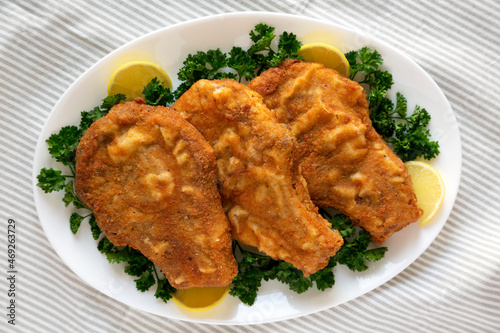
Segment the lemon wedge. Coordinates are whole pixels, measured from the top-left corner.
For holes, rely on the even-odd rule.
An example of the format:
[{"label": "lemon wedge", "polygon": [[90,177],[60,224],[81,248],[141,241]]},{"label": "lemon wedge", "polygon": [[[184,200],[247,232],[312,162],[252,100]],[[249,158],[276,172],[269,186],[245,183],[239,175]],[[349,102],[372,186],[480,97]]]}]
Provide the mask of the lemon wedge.
[{"label": "lemon wedge", "polygon": [[325,67],[333,69],[339,72],[342,76],[349,77],[349,73],[350,67],[349,63],[344,54],[338,49],[328,44],[322,43],[311,43],[303,45],[299,50],[297,54],[303,57],[305,61],[310,62],[315,62],[323,64]]},{"label": "lemon wedge", "polygon": [[173,295],[173,300],[179,305],[183,308],[190,311],[196,311],[196,312],[208,310],[213,308],[221,302],[227,295],[231,286],[225,286],[223,287],[196,287],[188,289],[181,290],[177,290]]},{"label": "lemon wedge", "polygon": [[417,197],[417,203],[419,207],[423,209],[423,214],[419,220],[419,225],[422,226],[429,222],[436,213],[443,202],[445,191],[444,183],[438,171],[433,167],[430,164],[418,161],[411,161],[405,163],[412,180],[415,193]]},{"label": "lemon wedge", "polygon": [[109,81],[107,89],[108,95],[112,96],[120,93],[126,95],[127,102],[133,100],[137,97],[141,97],[144,88],[155,76],[160,81],[164,83],[167,88],[172,88],[172,83],[167,73],[158,65],[147,61],[132,61],[124,64],[114,71]]}]

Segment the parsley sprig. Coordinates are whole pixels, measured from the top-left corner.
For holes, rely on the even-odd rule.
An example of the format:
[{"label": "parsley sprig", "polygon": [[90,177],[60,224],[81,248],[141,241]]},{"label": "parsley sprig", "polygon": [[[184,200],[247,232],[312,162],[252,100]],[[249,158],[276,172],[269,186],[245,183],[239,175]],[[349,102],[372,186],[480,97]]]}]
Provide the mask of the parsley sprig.
[{"label": "parsley sprig", "polygon": [[218,48],[214,50],[208,50],[207,52],[199,51],[194,54],[189,54],[183,64],[184,65],[178,72],[178,79],[183,81],[175,91],[175,97],[178,98],[196,82],[201,79],[207,79],[211,80],[216,79],[231,78],[235,79],[238,77],[233,73],[223,72],[222,70],[227,66],[228,62],[227,55]]},{"label": "parsley sprig", "polygon": [[417,105],[411,114],[408,114],[406,98],[400,93],[396,93],[396,105],[387,95],[393,84],[392,75],[387,71],[382,70],[383,59],[380,53],[367,47],[358,50],[345,53],[351,67],[350,72],[350,78],[367,87],[370,115],[374,128],[388,143],[392,144],[394,152],[405,162],[421,157],[431,159],[439,155],[439,145],[437,141],[430,140],[430,132],[427,128],[431,117],[425,109]]},{"label": "parsley sprig", "polygon": [[[103,99],[101,105],[89,111],[85,111],[81,112],[81,120],[79,126],[65,126],[61,128],[59,132],[51,135],[46,141],[50,156],[69,169],[69,174],[64,174],[62,170],[50,168],[42,168],[37,178],[38,181],[37,186],[41,188],[45,193],[64,190],[64,195],[62,200],[67,208],[71,204],[77,209],[89,209],[79,200],[74,191],[74,185],[76,149],[80,140],[84,133],[92,123],[107,113],[111,107],[125,99],[125,95],[119,94],[115,96],[109,96]],[[76,233],[80,226],[82,221],[93,216],[92,214],[81,215],[77,212],[73,212],[70,217],[70,228],[73,233]]]},{"label": "parsley sprig", "polygon": [[[37,177],[38,181],[37,185],[46,193],[64,190],[64,195],[62,200],[67,208],[71,203],[78,211],[73,212],[70,217],[70,229],[75,235],[86,218],[90,226],[92,235],[95,240],[100,240],[97,247],[99,251],[106,255],[107,259],[110,263],[127,263],[124,269],[127,274],[135,277],[136,288],[141,291],[149,290],[156,282],[157,288],[154,296],[166,302],[172,298],[171,294],[176,291],[165,278],[161,278],[154,264],[139,251],[129,247],[116,247],[103,235],[92,212],[75,194],[74,185],[76,149],[81,138],[91,124],[105,115],[115,105],[126,99],[125,95],[120,94],[113,96],[109,96],[103,99],[101,105],[90,110],[81,112],[81,120],[79,126],[65,126],[57,133],[51,135],[46,141],[49,148],[49,154],[57,161],[68,167],[70,174],[63,174],[63,171],[51,168],[42,168]],[[173,98],[169,90],[159,80],[153,79],[151,83],[146,86],[143,92],[146,100],[153,105],[158,105],[169,103]]]},{"label": "parsley sprig", "polygon": [[258,75],[269,68],[278,66],[281,62],[289,58],[299,58],[298,52],[302,44],[293,33],[285,32],[279,36],[277,51],[273,48],[272,43],[275,37],[275,28],[262,23],[255,26],[255,27],[250,33],[250,38],[253,43],[247,51],[251,59],[253,59],[255,63],[252,75],[246,79],[251,79]]},{"label": "parsley sprig", "polygon": [[259,288],[261,287],[262,281],[276,280],[288,285],[289,289],[299,294],[304,292],[311,288],[316,281],[317,290],[324,290],[333,286],[335,282],[332,269],[336,263],[332,261],[323,269],[307,277],[304,276],[302,272],[289,263],[281,260],[275,260],[263,254],[244,249],[237,241],[233,242],[233,249],[236,257],[239,258],[238,263],[238,274],[233,281],[229,293],[231,295],[239,298],[244,304],[251,305],[255,302]]},{"label": "parsley sprig", "polygon": [[[70,229],[75,234],[84,220],[88,220],[94,240],[99,240],[98,248],[111,263],[125,263],[125,273],[135,277],[136,286],[139,291],[149,290],[156,283],[155,297],[168,301],[175,290],[151,261],[132,247],[116,247],[103,235],[92,212],[78,199],[73,188],[76,148],[81,137],[91,124],[106,114],[112,106],[126,99],[123,95],[107,96],[99,107],[82,112],[79,126],[66,126],[47,140],[50,155],[69,169],[68,174],[54,168],[43,168],[38,176],[38,186],[46,193],[64,190],[63,202],[67,206],[72,205],[78,210],[70,216]],[[263,254],[247,250],[234,240],[233,250],[238,260],[238,274],[231,285],[230,294],[238,298],[244,303],[250,305],[254,303],[262,281],[276,280],[286,284],[293,292],[302,293],[314,287],[323,291],[335,285],[333,267],[343,265],[354,271],[366,271],[369,262],[380,260],[387,251],[386,247],[371,248],[369,233],[352,225],[351,221],[343,214],[332,215],[328,211],[320,209],[321,214],[332,223],[332,228],[338,230],[344,239],[344,245],[330,260],[326,267],[306,278],[302,272],[289,263],[271,258]],[[253,44],[246,50],[235,45],[227,54],[218,49],[189,54],[178,73],[179,80],[183,81],[174,93],[157,79],[152,80],[142,92],[148,105],[169,105],[199,79],[233,78],[240,81],[253,79],[256,75],[288,58],[298,58],[297,53],[301,45],[294,34],[284,32],[279,38],[276,49],[272,47],[276,36],[274,27],[259,23],[249,34]],[[393,84],[392,74],[382,70],[383,60],[379,52],[366,48],[345,54],[351,66],[351,78],[367,87],[371,119],[377,131],[392,145],[395,152],[404,160],[411,160],[419,156],[429,159],[439,154],[438,143],[429,140],[430,134],[426,127],[430,120],[430,116],[425,109],[416,106],[412,113],[408,114],[406,100],[400,93],[396,93],[396,105],[387,96]]]},{"label": "parsley sprig", "polygon": [[233,251],[238,260],[238,275],[233,281],[229,294],[238,298],[245,304],[252,305],[255,301],[262,281],[276,280],[288,285],[290,290],[300,294],[315,286],[322,291],[333,287],[335,283],[335,277],[332,269],[338,264],[347,266],[352,271],[365,271],[368,267],[367,261],[376,261],[382,259],[387,251],[387,247],[368,249],[371,244],[369,233],[354,226],[347,216],[340,214],[333,215],[322,208],[319,212],[332,223],[332,228],[338,230],[344,239],[344,243],[340,250],[330,260],[327,266],[305,278],[303,273],[291,264],[280,260],[275,260],[263,254],[244,249],[236,240],[233,244]]},{"label": "parsley sprig", "polygon": [[256,25],[250,33],[250,38],[252,43],[248,49],[246,50],[238,46],[233,46],[231,50],[227,53],[222,52],[219,48],[206,51],[200,51],[188,55],[177,75],[179,80],[183,81],[175,91],[176,98],[180,97],[192,84],[201,79],[207,79],[211,80],[216,79],[231,78],[240,81],[245,80],[249,81],[268,68],[277,66],[279,63],[288,58],[299,58],[297,53],[302,44],[293,33],[285,32],[279,36],[277,48],[274,48],[272,44],[276,36],[274,27],[261,23]]},{"label": "parsley sprig", "polygon": [[130,275],[136,277],[135,281],[137,290],[144,292],[150,289],[156,283],[157,285],[155,297],[161,299],[166,302],[172,298],[172,295],[176,289],[172,287],[166,278],[161,278],[154,263],[146,257],[139,251],[128,246],[122,247],[115,247],[106,237],[102,237],[98,244],[98,250],[107,256],[107,260],[111,263],[127,263],[123,270]]},{"label": "parsley sprig", "polygon": [[142,93],[145,98],[144,99],[147,104],[154,106],[166,106],[174,102],[175,98],[174,93],[170,89],[166,87],[164,83],[160,81],[156,78],[153,78],[151,82],[146,85]]},{"label": "parsley sprig", "polygon": [[368,269],[367,261],[377,261],[383,258],[388,249],[385,247],[381,247],[370,249],[367,248],[371,245],[370,234],[366,231],[360,228],[355,227],[347,216],[343,214],[330,215],[326,210],[321,210],[323,216],[328,219],[332,224],[332,228],[337,229],[344,240],[344,244],[331,260],[346,266],[353,271],[364,271]]}]

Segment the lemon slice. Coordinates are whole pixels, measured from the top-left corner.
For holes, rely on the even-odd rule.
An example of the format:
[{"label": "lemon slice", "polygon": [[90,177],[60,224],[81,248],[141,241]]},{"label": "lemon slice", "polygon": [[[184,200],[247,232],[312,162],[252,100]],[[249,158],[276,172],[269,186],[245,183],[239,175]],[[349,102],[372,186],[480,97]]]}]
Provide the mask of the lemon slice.
[{"label": "lemon slice", "polygon": [[325,67],[333,69],[337,71],[342,75],[346,77],[349,77],[350,66],[348,61],[342,52],[338,49],[328,44],[322,43],[312,43],[303,45],[299,50],[297,54],[303,57],[305,61],[310,62],[315,62],[323,64]]},{"label": "lemon slice", "polygon": [[412,180],[415,193],[417,197],[417,203],[419,207],[423,209],[423,214],[419,220],[419,224],[422,226],[429,222],[436,213],[441,205],[445,194],[445,189],[443,181],[438,171],[433,167],[427,163],[416,161],[411,161],[405,163]]},{"label": "lemon slice", "polygon": [[164,83],[167,88],[172,88],[172,83],[167,73],[158,65],[150,62],[142,61],[132,61],[134,62],[129,62],[121,66],[114,71],[109,81],[107,89],[108,95],[125,94],[128,101],[134,100],[137,97],[141,97],[144,88],[155,76],[160,81]]},{"label": "lemon slice", "polygon": [[196,287],[188,289],[181,290],[177,290],[173,295],[173,300],[183,308],[192,311],[203,311],[208,310],[213,308],[221,302],[227,295],[231,286],[225,286],[223,287]]}]

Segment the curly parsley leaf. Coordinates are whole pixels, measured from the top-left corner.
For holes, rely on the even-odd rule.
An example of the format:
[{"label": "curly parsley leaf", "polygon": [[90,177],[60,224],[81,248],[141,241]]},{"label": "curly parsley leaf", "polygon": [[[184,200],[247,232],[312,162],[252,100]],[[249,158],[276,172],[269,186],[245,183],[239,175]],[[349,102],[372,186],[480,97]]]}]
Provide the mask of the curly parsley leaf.
[{"label": "curly parsley leaf", "polygon": [[345,56],[348,61],[350,65],[350,77],[353,81],[358,73],[363,73],[367,77],[380,70],[379,69],[383,63],[382,57],[378,51],[369,49],[368,47],[364,47],[359,50],[347,52]]},{"label": "curly parsley leaf", "polygon": [[275,28],[262,23],[259,23],[250,33],[250,38],[253,43],[248,50],[248,54],[256,63],[255,71],[257,75],[270,68],[278,66],[283,61],[289,58],[299,58],[298,52],[302,44],[293,33],[284,32],[279,38],[277,50],[273,49],[272,44],[273,41],[276,36],[274,32]]},{"label": "curly parsley leaf", "polygon": [[114,105],[121,103],[121,102],[126,100],[126,95],[122,94],[115,94],[117,95],[108,96],[103,99],[101,104],[100,107],[101,110],[107,113]]},{"label": "curly parsley leaf", "polygon": [[354,227],[348,217],[343,214],[339,214],[329,217],[332,224],[332,228],[337,229],[344,239],[344,243],[341,248],[330,261],[329,265],[334,265],[337,263],[347,266],[350,270],[357,271],[363,271],[369,268],[366,261],[374,261],[382,259],[387,251],[387,247],[381,247],[367,250],[371,243],[370,238],[370,234],[366,231],[362,229]]},{"label": "curly parsley leaf", "polygon": [[199,51],[194,54],[189,54],[183,63],[183,67],[178,72],[178,79],[183,81],[174,93],[176,98],[180,97],[192,84],[201,79],[206,79],[211,80],[216,79],[231,78],[235,79],[238,77],[233,73],[229,73],[221,71],[227,66],[227,55],[218,48],[214,50],[208,50],[207,52]]},{"label": "curly parsley leaf", "polygon": [[268,273],[263,276],[265,280],[275,279],[283,283],[288,285],[290,290],[300,294],[308,290],[313,284],[311,279],[304,277],[303,273],[291,264],[283,261],[279,261],[278,265],[274,266]]},{"label": "curly parsley leaf", "polygon": [[156,282],[155,277],[151,271],[150,270],[146,270],[141,274],[139,278],[134,280],[136,283],[136,289],[142,292],[149,290],[155,283]]},{"label": "curly parsley leaf", "polygon": [[335,266],[336,262],[332,260],[330,260],[330,264],[326,267],[310,275],[310,277],[311,281],[315,282],[318,290],[323,291],[334,286],[335,282],[335,277],[332,268]]},{"label": "curly parsley leaf", "polygon": [[106,255],[107,259],[110,263],[119,263],[128,261],[130,258],[128,248],[126,247],[120,250],[109,241],[109,238],[103,237],[99,242],[97,247],[100,252]]},{"label": "curly parsley leaf", "polygon": [[[396,104],[393,111],[394,114],[399,116],[401,119],[405,119],[407,116],[407,101],[405,97],[400,93],[396,93]],[[426,126],[428,124],[422,124]],[[430,116],[429,119],[430,121]]]},{"label": "curly parsley leaf", "polygon": [[259,289],[264,278],[265,272],[272,259],[268,257],[245,251],[239,248],[242,256],[238,263],[238,275],[233,280],[229,293],[231,295],[239,298],[244,303],[251,306],[256,300],[258,289]]},{"label": "curly parsley leaf", "polygon": [[354,236],[356,232],[356,227],[353,226],[351,221],[346,215],[342,214],[336,214],[336,215],[329,217],[329,220],[332,225],[332,228],[338,230],[342,238],[348,238]]},{"label": "curly parsley leaf", "polygon": [[82,131],[85,131],[89,128],[91,124],[106,114],[106,112],[102,110],[98,107],[96,107],[89,111],[82,111],[81,113],[80,128]]},{"label": "curly parsley leaf", "polygon": [[65,204],[66,208],[69,204],[73,204],[76,208],[86,208],[86,207],[79,199],[76,195],[74,191],[73,181],[70,181],[64,186],[65,194],[62,200]]},{"label": "curly parsley leaf", "polygon": [[175,293],[176,289],[170,285],[170,284],[166,278],[162,279],[160,279],[156,282],[158,283],[156,291],[154,295],[155,297],[160,299],[166,302],[172,298],[172,294]]},{"label": "curly parsley leaf", "polygon": [[[189,54],[183,63],[183,67],[177,73],[178,79],[182,82],[174,93],[175,98],[179,98],[182,94],[190,88],[192,84],[201,79],[206,79],[211,80],[216,79],[231,78],[239,81],[252,79],[263,71],[271,67],[277,66],[280,62],[288,58],[299,58],[297,53],[302,44],[293,33],[284,32],[279,38],[277,49],[274,49],[272,44],[275,37],[275,28],[261,23],[255,26],[250,32],[250,39],[252,43],[247,50],[235,45],[227,54],[223,52],[218,48],[214,50],[208,50],[207,52],[199,51],[193,54]],[[225,71],[225,69],[233,70],[236,72]]]},{"label": "curly parsley leaf", "polygon": [[91,232],[94,240],[97,240],[101,234],[102,233],[100,229],[97,224],[94,214],[93,213],[90,217],[88,222],[91,228]]},{"label": "curly parsley leaf", "polygon": [[48,168],[42,168],[39,175],[37,177],[38,182],[37,186],[41,188],[45,193],[49,193],[55,191],[60,191],[65,187],[66,177],[62,175],[62,171],[58,170],[55,170],[51,168],[47,169]]},{"label": "curly parsley leaf", "polygon": [[256,64],[255,71],[259,74],[266,69],[270,67],[270,63],[276,53],[271,46],[272,42],[276,36],[274,33],[275,28],[262,23],[260,23],[254,27],[254,28],[250,33],[250,38],[253,43],[248,50],[249,56],[254,60]]},{"label": "curly parsley leaf", "polygon": [[271,44],[276,35],[274,34],[275,28],[270,26],[263,23],[260,23],[255,26],[253,30],[249,32],[250,38],[253,43],[247,52],[251,55],[256,54],[263,51],[272,51]]},{"label": "curly parsley leaf", "polygon": [[380,248],[376,248],[368,250],[367,249],[364,253],[365,260],[366,259],[373,262],[376,261],[381,260],[385,255],[388,249],[387,247],[378,247]]},{"label": "curly parsley leaf", "polygon": [[144,96],[145,102],[150,105],[156,106],[160,105],[162,106],[166,106],[173,103],[175,99],[174,93],[170,89],[166,87],[164,83],[160,81],[156,78],[153,78],[151,82],[147,84],[142,93]]},{"label": "curly parsley leaf", "polygon": [[392,144],[394,152],[404,161],[409,161],[421,157],[430,160],[439,154],[439,143],[430,139],[430,131],[426,128],[430,120],[430,116],[426,110],[417,106],[410,116],[407,112],[407,100],[402,94],[396,93],[396,105],[387,97],[389,89],[393,86],[392,74],[381,69],[383,62],[382,56],[375,50],[365,47],[359,50],[345,53],[351,67],[350,72],[350,77],[367,87],[370,115],[374,128],[387,142]]},{"label": "curly parsley leaf", "polygon": [[387,142],[392,144],[394,151],[404,162],[414,160],[418,157],[423,157],[430,160],[439,154],[439,145],[437,141],[430,140],[431,136],[430,132],[427,128],[431,118],[428,112],[423,108],[416,106],[411,114],[408,117],[407,106],[407,99],[400,93],[396,94],[396,106],[387,98],[380,98],[379,102],[375,102],[375,97],[381,94],[377,91],[373,91],[370,95],[369,101],[373,107],[370,115],[372,119],[373,125],[379,134],[383,136]]},{"label": "curly parsley leaf", "polygon": [[108,238],[104,237],[99,241],[97,248],[100,252],[106,255],[107,260],[111,263],[115,263],[128,262],[131,258],[130,248],[128,247],[119,248],[115,246],[111,242]]},{"label": "curly parsley leaf", "polygon": [[105,237],[103,237],[98,243],[97,248],[101,253],[105,254],[113,250],[116,247]]},{"label": "curly parsley leaf", "polygon": [[82,216],[75,212],[73,212],[70,217],[70,229],[74,235],[75,234],[76,234],[81,224],[81,223],[85,218],[86,217]]},{"label": "curly parsley leaf", "polygon": [[301,58],[298,56],[298,52],[302,45],[302,43],[297,39],[296,35],[292,33],[284,32],[280,37],[278,45],[278,49],[277,53],[272,54],[272,56],[267,64],[263,65],[259,70],[259,73],[266,69],[277,66],[283,61],[287,59],[294,59]]},{"label": "curly parsley leaf", "polygon": [[335,257],[336,261],[340,264],[346,265],[350,270],[357,271],[365,271],[368,267],[365,262],[365,257],[364,255],[370,243],[370,234],[364,230],[360,230],[358,236],[349,242],[346,242],[336,254]]},{"label": "curly parsley leaf", "polygon": [[240,83],[243,78],[246,80],[250,80],[256,76],[255,69],[257,68],[257,64],[256,60],[251,57],[249,53],[245,51],[240,47],[234,46],[229,53],[228,64],[227,62],[228,67],[234,69],[237,73]]},{"label": "curly parsley leaf", "polygon": [[111,108],[115,105],[126,99],[126,96],[123,94],[119,94],[112,96],[108,96],[102,100],[101,106],[95,106],[92,110],[88,111],[81,111],[81,118],[79,128],[80,126],[81,136],[89,128],[91,124],[99,119],[108,113]]},{"label": "curly parsley leaf", "polygon": [[412,114],[408,117],[403,118],[405,122],[396,123],[394,138],[389,138],[388,142],[392,143],[394,151],[404,161],[411,161],[421,156],[428,160],[436,157],[439,153],[439,146],[438,142],[429,140],[431,135],[429,130],[425,128],[430,120],[430,116],[426,110],[417,106],[416,106]]},{"label": "curly parsley leaf", "polygon": [[135,276],[140,276],[154,264],[150,261],[150,260],[137,250],[131,250],[130,253],[130,257],[128,261],[128,265],[125,268],[125,272],[130,275]]},{"label": "curly parsley leaf", "polygon": [[65,126],[57,133],[52,134],[46,141],[50,155],[57,161],[67,166],[71,166],[75,164],[76,148],[80,140],[81,134],[80,129],[76,126]]}]

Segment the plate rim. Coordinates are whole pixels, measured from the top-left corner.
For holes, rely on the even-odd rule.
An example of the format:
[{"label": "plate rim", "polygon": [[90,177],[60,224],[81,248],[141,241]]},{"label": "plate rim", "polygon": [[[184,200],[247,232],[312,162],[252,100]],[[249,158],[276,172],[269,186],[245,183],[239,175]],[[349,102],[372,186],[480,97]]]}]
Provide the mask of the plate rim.
[{"label": "plate rim", "polygon": [[[330,28],[334,27],[339,30],[360,35],[377,44],[382,45],[393,52],[404,57],[420,70],[434,86],[433,89],[439,93],[440,97],[448,106],[454,118],[454,122],[458,123],[454,112],[444,93],[430,75],[417,63],[410,57],[389,44],[358,29],[337,24],[324,19],[313,18],[308,16],[285,13],[281,13],[258,11],[243,11],[217,14],[200,17],[190,20],[176,23],[150,32],[133,39],[103,56],[88,68],[75,80],[70,84],[54,105],[47,117],[43,125],[36,143],[33,161],[33,187],[35,208],[42,228],[53,250],[68,268],[87,285],[98,291],[104,293],[77,274],[71,265],[62,258],[47,233],[46,226],[41,220],[39,204],[42,196],[46,195],[36,185],[39,171],[37,158],[39,150],[46,149],[45,143],[46,139],[43,135],[48,123],[55,117],[55,112],[60,106],[69,92],[89,75],[96,66],[131,46],[155,35],[159,35],[168,30],[174,30],[184,26],[197,25],[216,19],[233,19],[242,16],[258,16],[262,22],[274,17],[299,19],[326,25]],[[170,319],[209,324],[228,325],[242,325],[266,323],[292,319],[314,313],[350,302],[357,298],[378,288],[398,275],[420,257],[434,241],[441,232],[453,208],[457,196],[461,178],[463,158],[461,137],[459,129],[457,129],[459,150],[458,180],[455,184],[454,193],[449,211],[443,224],[428,243],[424,250],[394,275],[389,276],[383,282],[359,295],[339,304],[318,309],[287,317],[258,321],[254,323],[242,322],[238,323],[225,321],[198,320],[194,318],[176,318],[165,316]],[[129,304],[110,296],[115,301],[142,311],[147,311]]]}]

